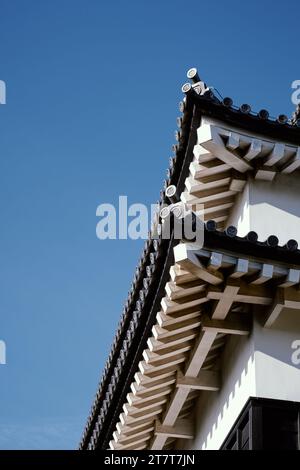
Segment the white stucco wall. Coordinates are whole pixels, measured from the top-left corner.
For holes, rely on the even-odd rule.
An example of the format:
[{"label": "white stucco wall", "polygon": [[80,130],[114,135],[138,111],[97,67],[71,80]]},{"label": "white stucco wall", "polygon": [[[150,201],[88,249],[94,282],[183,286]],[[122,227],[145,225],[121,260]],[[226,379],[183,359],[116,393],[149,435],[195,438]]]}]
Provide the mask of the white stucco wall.
[{"label": "white stucco wall", "polygon": [[[220,368],[222,372],[222,386],[219,392],[201,392],[195,411],[196,428],[194,441],[182,441],[178,443],[179,448],[194,449],[219,449],[227,436],[244,406],[250,397],[267,398],[300,402],[300,361],[296,365],[292,360],[293,350],[292,345],[296,341],[300,342],[300,311],[284,309],[271,329],[266,329],[261,326],[260,319],[261,312],[256,315],[251,335],[247,338],[243,337],[230,337],[227,343],[220,362]],[[257,231],[260,241],[266,240],[269,235],[274,234],[279,238],[279,244],[284,245],[289,239],[294,238],[300,243],[300,234],[299,171],[291,175],[277,174],[273,182],[256,180],[249,178],[243,192],[239,195],[226,225],[236,225],[239,236],[244,236],[251,230]]]},{"label": "white stucco wall", "polygon": [[270,234],[274,234],[279,238],[280,244],[285,244],[289,239],[293,238],[300,242],[300,214],[299,193],[300,185],[298,172],[290,175],[277,174],[273,182],[268,181],[254,180],[249,178],[242,194],[238,197],[235,205],[228,220],[227,225],[235,225],[238,229],[238,235],[243,236],[247,234],[250,230],[256,231],[259,236],[259,240],[264,241]]},{"label": "white stucco wall", "polygon": [[254,357],[253,340],[245,337],[231,337],[221,361],[222,379],[222,387],[220,392],[203,393],[198,402],[196,412],[196,424],[198,428],[195,440],[187,445],[189,449],[218,449],[223,442],[249,397],[254,395],[255,391],[255,380]]},{"label": "white stucco wall", "polygon": [[242,193],[240,193],[236,199],[235,205],[232,209],[229,217],[226,223],[227,226],[234,225],[238,230],[238,235],[243,237],[251,230],[250,217],[250,198],[249,194],[250,190],[250,182],[247,182]]},{"label": "white stucco wall", "polygon": [[266,398],[296,401],[300,401],[300,364],[293,364],[292,358],[293,350],[292,345],[295,341],[300,340],[300,311],[294,310],[284,309],[274,325],[271,329],[261,327],[258,321],[254,325],[255,370],[256,396]]},{"label": "white stucco wall", "polygon": [[300,401],[300,365],[293,364],[291,359],[293,354],[292,343],[296,340],[300,340],[300,317],[299,312],[295,311],[284,310],[272,329],[266,329],[261,326],[259,320],[255,320],[251,337],[230,337],[221,359],[222,385],[220,392],[203,392],[199,399],[195,410],[196,424],[195,439],[191,441],[180,441],[181,448],[194,449],[219,449],[247,401],[249,397],[269,398],[296,401]]}]

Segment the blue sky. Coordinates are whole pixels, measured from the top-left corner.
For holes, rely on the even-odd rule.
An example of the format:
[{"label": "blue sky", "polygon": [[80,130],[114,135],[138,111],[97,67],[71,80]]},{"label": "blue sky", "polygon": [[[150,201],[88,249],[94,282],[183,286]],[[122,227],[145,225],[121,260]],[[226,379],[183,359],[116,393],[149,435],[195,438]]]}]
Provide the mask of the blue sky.
[{"label": "blue sky", "polygon": [[291,81],[300,79],[299,60],[299,2],[287,0],[284,4],[268,0],[247,2],[233,1],[196,2],[143,0],[104,2],[100,0],[0,0],[0,78],[7,84],[7,104],[0,106],[0,251],[0,338],[7,344],[7,366],[0,365],[0,449],[76,448],[89,411],[142,246],[142,241],[101,241],[96,238],[96,208],[101,202],[116,203],[119,195],[127,195],[130,203],[139,202],[150,204],[157,200],[171,153],[181,88],[188,68],[197,66],[201,77],[224,95],[231,96],[237,105],[247,101],[256,110],[266,107],[275,116],[281,113],[292,114]]}]

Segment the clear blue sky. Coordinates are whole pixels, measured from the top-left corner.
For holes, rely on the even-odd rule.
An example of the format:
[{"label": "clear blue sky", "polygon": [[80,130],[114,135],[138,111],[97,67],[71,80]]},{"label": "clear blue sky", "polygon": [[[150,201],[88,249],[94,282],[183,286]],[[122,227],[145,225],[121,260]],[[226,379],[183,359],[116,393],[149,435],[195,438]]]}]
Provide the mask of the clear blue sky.
[{"label": "clear blue sky", "polygon": [[1,0],[0,33],[0,79],[7,83],[7,104],[0,107],[0,209],[1,219],[0,242],[0,338],[7,343],[7,366],[0,366],[0,449],[76,448],[89,412],[142,245],[140,241],[101,241],[96,238],[96,207],[103,202],[116,202],[121,194],[128,195],[129,201],[149,204],[157,200],[171,151],[182,86],[187,68],[195,65],[206,82],[217,87],[224,95],[232,96],[237,104],[248,102],[257,110],[265,106],[274,115],[292,112],[290,83],[299,78],[299,3],[295,1],[278,2],[270,1],[229,1],[197,2],[141,0],[105,2],[100,0]]}]

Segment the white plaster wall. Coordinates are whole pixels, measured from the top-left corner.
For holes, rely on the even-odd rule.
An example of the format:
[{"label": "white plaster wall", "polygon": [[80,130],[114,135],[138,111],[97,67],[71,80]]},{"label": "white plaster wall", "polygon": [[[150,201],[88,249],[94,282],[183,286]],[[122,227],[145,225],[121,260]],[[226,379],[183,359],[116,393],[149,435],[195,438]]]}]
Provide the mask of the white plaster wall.
[{"label": "white plaster wall", "polygon": [[227,226],[232,225],[236,227],[238,231],[238,235],[242,237],[246,235],[251,229],[250,218],[250,198],[249,193],[250,185],[251,184],[247,183],[244,188],[242,192],[238,196],[226,224]]},{"label": "white plaster wall", "polygon": [[300,340],[300,313],[294,310],[284,310],[272,329],[265,329],[260,325],[259,316],[254,322],[253,330],[250,337],[230,337],[223,354],[221,362],[222,378],[222,386],[220,392],[203,392],[198,401],[195,412],[196,418],[195,440],[191,441],[182,441],[178,444],[183,448],[189,449],[216,450],[220,448],[247,401],[251,397],[269,398],[296,401],[300,402],[300,365],[293,365],[291,358],[294,351],[291,346],[295,340]]},{"label": "white plaster wall", "polygon": [[277,174],[273,182],[249,179],[244,189],[243,193],[239,196],[228,220],[227,225],[235,225],[238,230],[238,235],[245,236],[249,230],[253,230],[257,232],[259,236],[259,240],[264,241],[271,234],[275,234],[279,239],[280,244],[285,244],[289,239],[293,238],[300,242],[300,196],[299,192],[300,186],[299,174],[296,173],[289,175]]},{"label": "white plaster wall", "polygon": [[249,397],[255,395],[255,377],[253,339],[245,337],[231,337],[228,343],[221,362],[222,378],[222,389],[218,392],[202,393],[198,401],[196,411],[196,422],[197,430],[195,440],[184,443],[187,449],[219,449]]},{"label": "white plaster wall", "polygon": [[293,352],[292,345],[295,340],[300,340],[300,311],[294,310],[284,309],[272,329],[262,328],[258,321],[254,324],[255,369],[256,397],[270,398],[284,400],[296,401],[300,402],[300,365],[293,364],[292,359]]}]

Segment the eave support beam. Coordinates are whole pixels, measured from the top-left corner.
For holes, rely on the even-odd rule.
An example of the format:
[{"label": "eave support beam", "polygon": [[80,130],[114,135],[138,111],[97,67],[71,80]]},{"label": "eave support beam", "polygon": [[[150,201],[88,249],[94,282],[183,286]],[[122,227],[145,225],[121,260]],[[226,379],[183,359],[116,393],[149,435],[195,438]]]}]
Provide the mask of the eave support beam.
[{"label": "eave support beam", "polygon": [[[252,169],[251,165],[246,161],[241,158],[237,155],[227,149],[219,133],[219,129],[208,123],[201,126],[198,130],[198,141],[205,149],[213,154],[217,158],[226,164],[238,171],[242,173]],[[233,142],[233,138],[230,139],[231,147]]]},{"label": "eave support beam", "polygon": [[156,422],[155,429],[155,434],[164,438],[165,439],[169,437],[187,439],[194,439],[194,434],[193,423],[188,419],[178,419],[173,426],[163,425],[158,421]]},{"label": "eave support beam", "polygon": [[193,377],[185,376],[179,371],[178,374],[176,383],[176,387],[185,388],[189,390],[195,390],[218,391],[220,388],[221,381],[220,378],[220,374],[216,371],[208,371],[204,370],[200,371],[197,377]]},{"label": "eave support beam", "polygon": [[269,328],[272,326],[279,316],[283,308],[288,308],[298,310],[300,310],[300,292],[294,288],[287,288],[285,289],[280,287],[277,290],[275,298],[273,303],[265,318],[264,323],[264,327]]},{"label": "eave support beam", "polygon": [[207,269],[200,261],[196,254],[196,250],[189,247],[188,243],[181,243],[174,248],[175,263],[178,263],[181,268],[190,272],[200,279],[210,284],[216,285],[223,282],[223,278],[222,274],[216,271]]},{"label": "eave support beam", "polygon": [[251,327],[250,323],[240,320],[217,320],[211,319],[207,316],[204,316],[201,320],[202,329],[205,331],[208,331],[226,334],[239,335],[246,336],[244,335],[249,335]]}]

